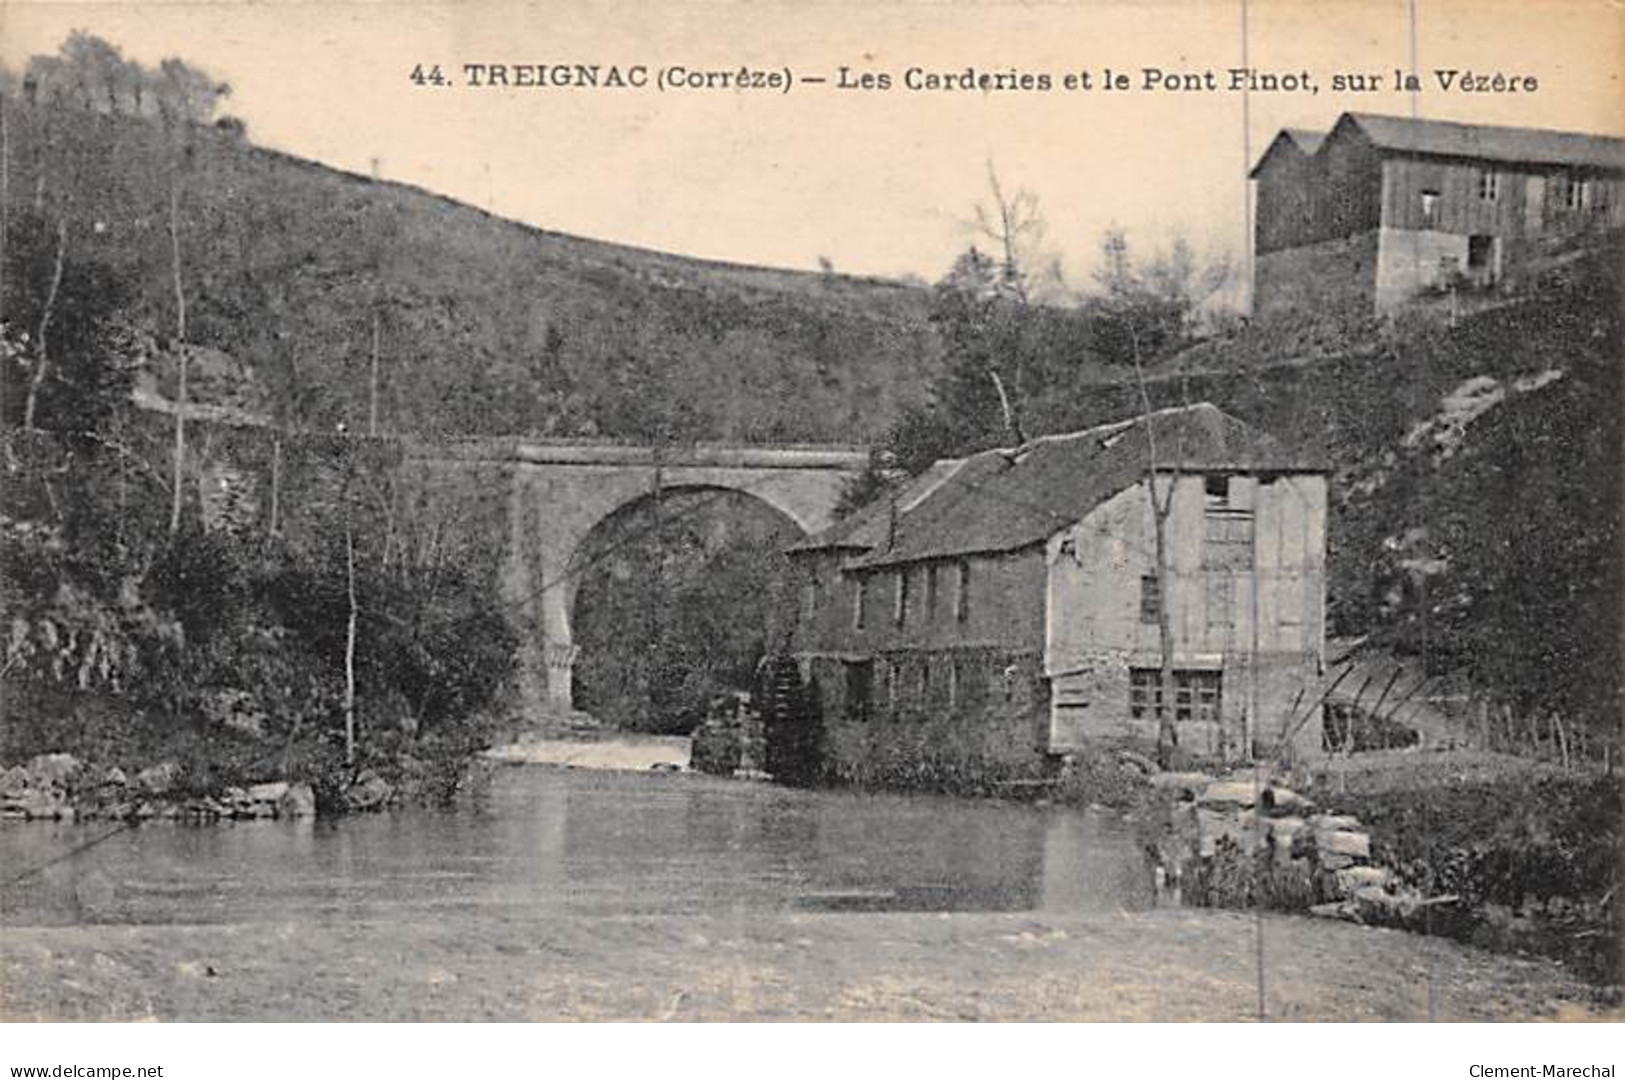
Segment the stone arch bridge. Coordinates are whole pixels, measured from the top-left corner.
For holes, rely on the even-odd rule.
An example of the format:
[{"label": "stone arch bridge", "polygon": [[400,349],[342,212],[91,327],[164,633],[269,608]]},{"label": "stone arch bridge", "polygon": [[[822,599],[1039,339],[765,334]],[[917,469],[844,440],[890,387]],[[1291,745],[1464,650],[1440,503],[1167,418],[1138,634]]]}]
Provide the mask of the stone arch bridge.
[{"label": "stone arch bridge", "polygon": [[572,709],[572,674],[578,653],[571,626],[583,546],[593,528],[621,510],[661,491],[716,489],[740,492],[761,501],[809,534],[828,527],[846,481],[864,468],[869,457],[866,448],[848,445],[737,445],[709,443],[659,447],[581,442],[504,441],[500,443],[420,444],[409,456],[433,468],[441,484],[489,485],[494,467],[508,484],[507,529],[502,566],[502,596],[519,637],[518,680],[521,699],[528,711],[559,715]]}]

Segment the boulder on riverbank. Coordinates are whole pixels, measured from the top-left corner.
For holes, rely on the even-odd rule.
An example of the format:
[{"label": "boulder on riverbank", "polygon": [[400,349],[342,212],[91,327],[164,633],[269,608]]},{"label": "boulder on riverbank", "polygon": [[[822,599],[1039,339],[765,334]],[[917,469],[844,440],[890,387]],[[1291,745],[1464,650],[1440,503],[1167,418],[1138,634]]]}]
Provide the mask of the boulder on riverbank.
[{"label": "boulder on riverbank", "polygon": [[147,796],[161,797],[169,794],[178,784],[181,773],[179,765],[172,761],[165,761],[138,772],[135,781],[138,789]]},{"label": "boulder on riverbank", "polygon": [[[138,771],[133,782],[120,766],[95,767],[69,754],[51,752],[0,770],[0,818],[16,821],[123,820],[238,820],[315,817],[316,799],[311,784],[272,780],[241,786],[229,786],[211,794],[183,793],[181,766],[168,760]],[[379,790],[370,782],[365,791],[374,800]],[[386,783],[372,774],[377,783]]]},{"label": "boulder on riverbank", "polygon": [[1265,906],[1359,919],[1376,904],[1375,893],[1394,896],[1395,877],[1388,869],[1373,864],[1370,837],[1354,816],[1312,813],[1314,802],[1277,781],[1256,776],[1213,777],[1189,772],[1153,776],[1151,787],[1164,798],[1162,835],[1150,844],[1158,881],[1184,899],[1208,906]]},{"label": "boulder on riverbank", "polygon": [[343,798],[346,809],[355,812],[365,812],[383,809],[390,801],[394,794],[394,788],[373,769],[364,769],[344,791]]},{"label": "boulder on riverbank", "polygon": [[316,802],[313,790],[309,784],[303,783],[289,785],[277,801],[278,816],[293,819],[304,819],[316,816]]}]

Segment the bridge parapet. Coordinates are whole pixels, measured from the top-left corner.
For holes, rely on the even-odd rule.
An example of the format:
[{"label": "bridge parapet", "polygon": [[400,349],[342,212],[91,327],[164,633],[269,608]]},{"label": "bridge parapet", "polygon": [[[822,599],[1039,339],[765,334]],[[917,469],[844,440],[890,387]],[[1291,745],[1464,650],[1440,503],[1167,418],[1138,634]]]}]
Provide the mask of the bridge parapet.
[{"label": "bridge parapet", "polygon": [[863,468],[869,457],[863,449],[834,446],[823,447],[813,446],[780,447],[703,444],[673,448],[630,446],[576,446],[538,443],[522,443],[516,448],[518,459],[530,464],[558,464],[692,468],[831,470],[849,472]]},{"label": "bridge parapet", "polygon": [[537,465],[591,465],[617,467],[724,468],[859,471],[869,460],[869,448],[856,444],[754,444],[703,442],[658,446],[608,440],[565,439],[530,440],[511,437],[413,441],[409,451],[414,458],[429,460],[516,462]]}]

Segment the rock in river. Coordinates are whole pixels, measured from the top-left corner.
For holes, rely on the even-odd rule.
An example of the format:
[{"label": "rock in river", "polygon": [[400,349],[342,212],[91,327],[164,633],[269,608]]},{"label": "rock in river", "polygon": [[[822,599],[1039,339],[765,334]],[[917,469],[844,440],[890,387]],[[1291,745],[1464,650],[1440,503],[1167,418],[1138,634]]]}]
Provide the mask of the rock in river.
[{"label": "rock in river", "polygon": [[290,784],[277,802],[278,814],[286,818],[306,818],[315,817],[316,805],[314,793],[310,785],[305,783]]},{"label": "rock in river", "polygon": [[381,809],[389,800],[393,792],[390,784],[371,769],[363,771],[345,792],[344,796],[346,804],[351,811],[363,811]]}]

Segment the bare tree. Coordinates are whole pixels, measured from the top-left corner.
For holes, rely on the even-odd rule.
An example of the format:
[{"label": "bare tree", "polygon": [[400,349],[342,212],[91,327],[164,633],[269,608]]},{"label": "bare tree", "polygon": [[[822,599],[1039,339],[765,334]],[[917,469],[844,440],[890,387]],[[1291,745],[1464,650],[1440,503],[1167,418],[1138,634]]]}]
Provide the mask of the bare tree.
[{"label": "bare tree", "polygon": [[987,167],[991,206],[979,203],[975,208],[975,230],[994,245],[999,254],[999,292],[1023,305],[1031,303],[1036,296],[1061,288],[1062,280],[1057,257],[1046,249],[1044,242],[1046,227],[1037,195],[1024,188],[1007,195],[994,165],[990,160]]},{"label": "bare tree", "polygon": [[1014,445],[1019,446],[1027,442],[1018,416],[1003,381],[996,368],[989,368],[988,373],[999,398],[1004,426]]},{"label": "bare tree", "polygon": [[186,303],[183,285],[179,233],[179,178],[177,174],[172,179],[170,194],[169,217],[172,280],[176,304],[178,376],[174,429],[172,506],[169,531],[172,536],[179,531],[182,509],[185,448],[185,416],[188,392],[187,386],[189,351],[187,342]]},{"label": "bare tree", "polygon": [[1100,262],[1093,274],[1095,294],[1078,297],[1081,303],[1095,308],[1109,320],[1134,323],[1142,353],[1153,359],[1188,340],[1212,314],[1213,302],[1233,278],[1232,262],[1224,253],[1200,255],[1184,237],[1176,237],[1169,246],[1144,259],[1136,259],[1123,228],[1113,225],[1104,232],[1099,248]]},{"label": "bare tree", "polygon": [[371,345],[369,379],[369,406],[368,435],[375,438],[378,433],[378,405],[381,316],[375,299],[371,323]]},{"label": "bare tree", "polygon": [[[998,258],[991,300],[1012,303],[1018,308],[1014,329],[1019,338],[1027,321],[1021,317],[1034,301],[1034,294],[1061,284],[1058,259],[1044,250],[1045,225],[1036,194],[1023,188],[1008,195],[991,160],[986,164],[992,205],[980,203],[975,207],[975,229],[995,246]],[[997,367],[990,365],[986,372],[998,396],[1004,429],[1016,446],[1027,441],[1020,417],[1020,371],[1015,371],[1017,386],[1009,386]],[[1016,363],[1020,365],[1020,347],[1014,349]]]},{"label": "bare tree", "polygon": [[358,610],[356,587],[354,538],[348,492],[345,492],[345,508],[346,580],[348,607],[345,652],[345,684],[344,705],[346,766],[353,768],[356,754],[355,700],[356,696],[355,661],[358,627]]},{"label": "bare tree", "polygon": [[1174,719],[1176,686],[1174,669],[1175,645],[1169,602],[1173,593],[1169,555],[1168,524],[1181,478],[1183,447],[1176,447],[1164,492],[1159,499],[1157,479],[1166,466],[1159,456],[1154,417],[1138,342],[1138,332],[1130,322],[1129,333],[1142,408],[1141,423],[1144,428],[1147,448],[1146,471],[1146,489],[1152,516],[1154,539],[1154,572],[1157,589],[1156,611],[1159,641],[1159,700],[1154,704],[1157,723],[1157,756],[1159,768],[1171,767],[1178,740]]},{"label": "bare tree", "polygon": [[25,430],[33,431],[39,393],[44,384],[50,365],[48,346],[49,332],[62,281],[68,240],[68,219],[64,216],[58,220],[57,241],[52,275],[43,306],[35,342],[36,362],[25,403],[23,425]]},{"label": "bare tree", "polygon": [[4,316],[4,306],[7,251],[7,238],[9,230],[10,183],[10,125],[11,99],[14,92],[14,81],[11,72],[0,65],[0,321]]}]

